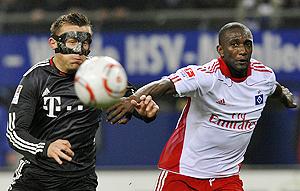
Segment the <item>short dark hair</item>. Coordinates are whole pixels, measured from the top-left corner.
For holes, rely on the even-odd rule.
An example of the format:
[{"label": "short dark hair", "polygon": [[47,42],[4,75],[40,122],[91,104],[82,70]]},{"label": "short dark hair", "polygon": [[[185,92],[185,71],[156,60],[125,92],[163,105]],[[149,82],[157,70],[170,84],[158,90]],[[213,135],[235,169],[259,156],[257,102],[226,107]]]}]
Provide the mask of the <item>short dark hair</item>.
[{"label": "short dark hair", "polygon": [[92,27],[90,20],[83,14],[78,12],[73,12],[75,13],[71,13],[64,15],[62,15],[55,21],[51,24],[50,31],[52,35],[57,35],[57,33],[63,25],[67,23],[69,24],[76,25],[81,27],[82,26],[88,26]]},{"label": "short dark hair", "polygon": [[219,43],[220,45],[222,41],[223,42],[225,34],[227,31],[232,29],[239,28],[243,29],[250,32],[251,36],[252,34],[249,28],[243,24],[242,24],[238,22],[232,22],[230,23],[225,24],[221,29],[220,28],[218,35]]}]

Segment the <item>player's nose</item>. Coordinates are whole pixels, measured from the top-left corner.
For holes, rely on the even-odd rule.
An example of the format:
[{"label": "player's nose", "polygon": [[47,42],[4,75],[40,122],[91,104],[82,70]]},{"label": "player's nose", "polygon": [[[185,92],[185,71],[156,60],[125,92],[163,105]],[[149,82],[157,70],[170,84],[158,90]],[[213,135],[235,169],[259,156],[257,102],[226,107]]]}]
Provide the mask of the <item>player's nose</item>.
[{"label": "player's nose", "polygon": [[246,47],[244,45],[240,45],[242,46],[239,46],[239,54],[242,55],[247,55],[248,53]]}]

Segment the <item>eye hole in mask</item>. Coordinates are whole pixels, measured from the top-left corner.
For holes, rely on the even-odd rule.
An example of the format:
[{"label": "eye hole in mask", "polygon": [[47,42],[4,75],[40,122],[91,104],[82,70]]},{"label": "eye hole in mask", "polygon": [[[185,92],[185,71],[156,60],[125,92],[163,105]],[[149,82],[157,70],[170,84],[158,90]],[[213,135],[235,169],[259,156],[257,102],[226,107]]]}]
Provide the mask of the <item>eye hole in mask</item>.
[{"label": "eye hole in mask", "polygon": [[92,41],[90,33],[86,32],[71,31],[62,34],[59,36],[52,34],[51,37],[55,39],[58,43],[58,47],[55,49],[55,53],[70,54],[76,54],[88,56],[88,55],[90,52],[90,45]]}]

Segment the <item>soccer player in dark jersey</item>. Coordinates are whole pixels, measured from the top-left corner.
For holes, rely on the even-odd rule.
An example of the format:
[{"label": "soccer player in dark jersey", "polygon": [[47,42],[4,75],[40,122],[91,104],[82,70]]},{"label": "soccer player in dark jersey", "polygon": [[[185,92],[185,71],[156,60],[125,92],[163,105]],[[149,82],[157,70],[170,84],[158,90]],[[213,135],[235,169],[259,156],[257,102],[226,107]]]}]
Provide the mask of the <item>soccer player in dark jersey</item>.
[{"label": "soccer player in dark jersey", "polygon": [[[68,191],[95,191],[97,186],[97,177],[95,173],[95,159],[96,155],[95,148],[95,135],[99,126],[101,110],[86,106],[81,103],[75,93],[73,83],[75,73],[79,67],[88,57],[90,50],[92,31],[90,22],[87,17],[80,13],[72,13],[59,17],[50,27],[51,35],[49,42],[50,47],[55,51],[55,55],[51,58],[38,63],[32,67],[26,72],[17,88],[9,110],[9,116],[6,136],[12,148],[24,156],[20,161],[19,165],[15,172],[12,183],[8,189],[12,191],[44,191],[48,190],[55,191],[61,190]],[[129,112],[125,118],[119,120],[119,123],[124,124],[129,120],[132,114],[148,122],[154,119],[159,108],[155,102],[151,100],[151,96],[145,97],[144,95],[142,104]],[[127,95],[132,94],[132,88],[128,88]]]}]

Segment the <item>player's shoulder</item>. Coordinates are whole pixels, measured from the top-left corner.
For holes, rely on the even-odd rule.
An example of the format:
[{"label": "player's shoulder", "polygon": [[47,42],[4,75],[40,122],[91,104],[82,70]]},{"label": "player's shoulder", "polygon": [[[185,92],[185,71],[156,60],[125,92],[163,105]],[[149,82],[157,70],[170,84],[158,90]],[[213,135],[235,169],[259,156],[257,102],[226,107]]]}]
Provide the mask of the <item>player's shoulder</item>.
[{"label": "player's shoulder", "polygon": [[189,77],[193,72],[193,76],[195,73],[196,77],[199,73],[201,77],[204,73],[205,76],[210,75],[216,73],[216,71],[220,68],[220,64],[218,60],[216,59],[214,59],[202,65],[189,65],[178,70],[184,75],[182,76],[186,76],[183,74],[187,73]]},{"label": "player's shoulder", "polygon": [[250,65],[251,69],[254,73],[260,73],[265,75],[269,75],[267,74],[272,75],[270,74],[274,73],[272,69],[269,67],[263,64],[262,62],[255,59],[251,59],[250,61]]},{"label": "player's shoulder", "polygon": [[269,82],[272,81],[276,81],[276,79],[275,74],[271,68],[265,65],[261,62],[257,60],[253,59],[251,59],[250,68],[251,66],[251,75],[248,79],[247,77],[247,84],[255,84],[259,82],[265,81]]},{"label": "player's shoulder", "polygon": [[200,72],[207,74],[215,74],[220,68],[220,64],[218,60],[219,59],[214,59],[202,65],[198,66],[197,65],[197,70]]},{"label": "player's shoulder", "polygon": [[47,70],[51,67],[50,64],[50,59],[46,59],[44,60],[39,62],[35,64],[26,71],[23,75],[23,77],[28,77],[33,76],[37,74],[40,74],[41,72],[42,71]]}]

